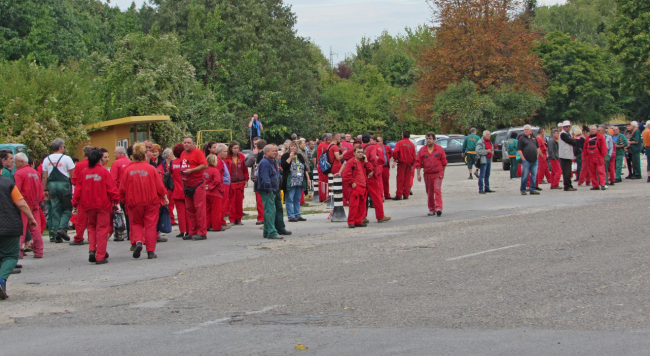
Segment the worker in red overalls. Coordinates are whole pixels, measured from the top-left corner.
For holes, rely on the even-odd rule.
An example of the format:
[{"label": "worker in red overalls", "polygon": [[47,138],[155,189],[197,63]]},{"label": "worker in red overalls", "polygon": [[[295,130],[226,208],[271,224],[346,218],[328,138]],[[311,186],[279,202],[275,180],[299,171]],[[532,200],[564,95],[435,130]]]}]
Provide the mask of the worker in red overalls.
[{"label": "worker in red overalls", "polygon": [[605,137],[598,133],[598,129],[596,125],[592,125],[590,128],[590,134],[586,139],[583,152],[587,152],[589,164],[589,169],[592,186],[591,190],[606,190],[605,158],[607,154],[607,149]]},{"label": "worker in red overalls", "polygon": [[417,172],[417,178],[418,182],[422,182],[421,171],[424,168],[424,180],[428,201],[428,207],[429,211],[428,216],[436,215],[441,216],[443,208],[443,203],[441,191],[442,182],[447,164],[448,163],[444,149],[439,145],[435,144],[436,138],[434,132],[430,132],[425,135],[426,139],[426,145],[419,150],[415,161],[415,165]]},{"label": "worker in red overalls", "polygon": [[[538,186],[543,183],[544,177],[549,184],[552,179],[547,160],[548,151],[545,139],[545,131],[543,128],[539,128],[536,139],[537,139],[540,150],[540,153],[538,157],[538,169],[537,178],[536,182]],[[536,190],[542,190],[537,187]]]},{"label": "worker in red overalls", "polygon": [[382,176],[383,192],[384,199],[391,199],[389,186],[390,168],[390,160],[392,156],[392,150],[389,145],[384,144],[384,141],[382,137],[378,137],[379,146],[380,144],[384,150],[384,160]]},{"label": "worker in red overalls", "polygon": [[321,172],[320,166],[319,164],[320,156],[330,148],[332,138],[332,134],[328,133],[325,133],[322,138],[322,142],[319,143],[316,150],[316,165],[318,174],[319,182],[319,202],[327,202],[329,197],[328,175]]},{"label": "worker in red overalls", "polygon": [[372,171],[368,175],[368,179],[367,188],[368,194],[373,201],[377,222],[381,223],[390,220],[391,218],[384,215],[382,195],[381,173],[383,169],[378,158],[378,147],[376,138],[368,133],[364,133],[362,139],[364,151],[367,158],[372,167]]},{"label": "worker in red overalls", "polygon": [[412,170],[413,164],[416,156],[414,143],[410,139],[410,131],[402,131],[402,139],[396,144],[392,154],[394,161],[392,167],[393,168],[397,167],[397,189],[393,200],[408,199],[410,193]]},{"label": "worker in red overalls", "polygon": [[27,217],[23,214],[21,214],[23,222],[23,232],[20,243],[21,249],[21,258],[25,242],[26,231],[28,227],[32,237],[34,249],[34,258],[43,258],[43,252],[42,227],[45,221],[41,219],[40,206],[44,200],[44,192],[42,182],[37,171],[28,164],[28,158],[24,153],[20,152],[14,156],[14,162],[16,169],[14,175],[15,185],[21,193],[33,215],[37,223],[34,227],[28,226],[27,221]]},{"label": "worker in red overalls", "polygon": [[348,218],[348,227],[351,228],[368,226],[363,221],[366,215],[366,210],[367,186],[368,176],[372,171],[372,165],[369,163],[362,147],[358,146],[352,150],[355,158],[347,161],[342,171],[343,186],[348,188],[350,199]]}]

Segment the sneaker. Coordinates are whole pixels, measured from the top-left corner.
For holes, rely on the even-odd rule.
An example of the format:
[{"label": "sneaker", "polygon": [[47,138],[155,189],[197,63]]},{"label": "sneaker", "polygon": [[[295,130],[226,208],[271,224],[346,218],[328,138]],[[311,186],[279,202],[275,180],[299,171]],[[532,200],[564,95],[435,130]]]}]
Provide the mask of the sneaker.
[{"label": "sneaker", "polygon": [[57,237],[58,237],[66,241],[70,241],[70,238],[65,230],[61,229],[57,231]]},{"label": "sneaker", "polygon": [[163,237],[159,237],[157,240],[158,243],[165,242],[169,241],[168,240],[168,239]]},{"label": "sneaker", "polygon": [[135,248],[133,254],[133,258],[140,258],[142,249],[143,247],[142,242],[137,242],[135,246]]},{"label": "sneaker", "polygon": [[536,188],[535,186],[536,191],[542,191],[542,189],[541,188],[537,186]]},{"label": "sneaker", "polygon": [[402,200],[402,197],[400,196],[396,196],[390,199],[397,201],[400,200]]},{"label": "sneaker", "polygon": [[284,238],[281,236],[275,235],[277,236],[269,237],[265,237],[268,239],[277,239],[279,240]]},{"label": "sneaker", "polygon": [[485,191],[481,190],[479,190],[479,194],[486,194]]},{"label": "sneaker", "polygon": [[136,250],[136,246],[135,245],[131,245],[130,250],[132,252]]},{"label": "sneaker", "polygon": [[434,214],[434,212],[432,211],[428,211],[430,212],[426,215],[429,216],[433,216]]},{"label": "sneaker", "polygon": [[181,238],[185,236],[185,233],[181,233],[177,235],[176,234],[176,238]]},{"label": "sneaker", "polygon": [[600,187],[593,187],[591,188],[589,189],[591,190],[600,190]]},{"label": "sneaker", "polygon": [[363,218],[362,223],[368,224],[369,222],[370,221],[366,218]]},{"label": "sneaker", "polygon": [[473,177],[471,173],[470,173],[468,178],[466,178],[470,180],[473,179]]},{"label": "sneaker", "polygon": [[603,190],[607,190],[608,187],[606,186],[601,186],[601,188],[599,189]]},{"label": "sneaker", "polygon": [[197,241],[202,240],[206,240],[207,238],[206,236],[198,235],[194,235],[193,237],[192,235],[192,240]]},{"label": "sneaker", "polygon": [[557,186],[555,187],[554,187],[549,188],[553,190],[562,189],[561,187]]},{"label": "sneaker", "polygon": [[356,224],[353,226],[358,227],[367,227],[367,223],[364,223],[360,224]]},{"label": "sneaker", "polygon": [[386,222],[391,220],[391,217],[385,216],[382,218],[377,220],[378,223],[381,223]]},{"label": "sneaker", "polygon": [[263,225],[264,223],[264,221],[258,221],[257,220],[256,225]]},{"label": "sneaker", "polygon": [[[409,198],[409,196],[405,196],[401,199],[406,200],[410,199]],[[412,194],[413,193],[409,194],[412,195]]]},{"label": "sneaker", "polygon": [[292,235],[292,232],[287,230],[286,230],[282,232],[279,232],[279,235]]},{"label": "sneaker", "polygon": [[24,268],[23,267],[21,264],[16,264],[15,268],[20,269]]},{"label": "sneaker", "polygon": [[94,251],[90,251],[89,254],[89,261],[90,263],[94,263],[97,262],[96,259],[96,252]]},{"label": "sneaker", "polygon": [[479,178],[479,171],[477,168],[474,173],[474,175],[477,177],[475,178]]},{"label": "sneaker", "polygon": [[241,221],[237,221],[236,223],[235,221],[235,225],[240,226],[244,225]]},{"label": "sneaker", "polygon": [[96,262],[97,265],[106,264],[108,263],[108,261],[106,258],[102,260]]},{"label": "sneaker", "polygon": [[184,235],[182,239],[185,240],[192,240],[192,236],[188,233],[186,233],[185,236]]},{"label": "sneaker", "polygon": [[302,217],[298,217],[297,220],[300,221],[306,221],[308,220]]},{"label": "sneaker", "polygon": [[298,219],[294,218],[290,218],[289,217],[288,222],[298,222]]},{"label": "sneaker", "polygon": [[521,191],[521,195],[527,195],[527,192],[525,191]]},{"label": "sneaker", "polygon": [[348,228],[355,228],[355,225],[354,224],[350,224],[349,223]]},{"label": "sneaker", "polygon": [[490,189],[486,189],[485,192],[486,193],[495,193],[496,191]]},{"label": "sneaker", "polygon": [[157,256],[154,251],[149,251],[147,252],[148,258],[149,259],[153,259],[157,258]]},{"label": "sneaker", "polygon": [[437,209],[436,214],[439,218],[442,214],[442,211],[441,210],[438,210]]},{"label": "sneaker", "polygon": [[19,274],[21,273],[21,269],[14,268],[11,273],[12,274]]},{"label": "sneaker", "polygon": [[125,239],[123,238],[114,238],[114,240],[112,241],[118,242],[125,241]]},{"label": "sneaker", "polygon": [[531,190],[530,195],[540,195],[540,192],[538,191],[532,191]]},{"label": "sneaker", "polygon": [[84,241],[73,241],[68,244],[71,246],[80,246],[84,245]]}]

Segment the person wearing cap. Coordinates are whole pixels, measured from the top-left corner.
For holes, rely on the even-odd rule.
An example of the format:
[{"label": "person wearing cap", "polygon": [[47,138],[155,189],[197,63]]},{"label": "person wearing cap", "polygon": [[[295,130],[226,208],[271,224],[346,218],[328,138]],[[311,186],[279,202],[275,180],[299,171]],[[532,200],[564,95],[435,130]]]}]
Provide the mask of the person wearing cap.
[{"label": "person wearing cap", "polygon": [[434,132],[429,132],[425,135],[426,139],[426,145],[422,147],[419,151],[415,162],[415,166],[417,171],[417,178],[418,182],[422,182],[421,169],[424,169],[424,179],[426,191],[428,199],[428,207],[429,211],[428,216],[436,215],[441,217],[443,205],[441,189],[446,167],[448,163],[444,149],[439,145],[435,144],[436,137]]},{"label": "person wearing cap", "polygon": [[408,199],[410,192],[410,182],[413,164],[416,156],[415,147],[414,143],[410,139],[410,131],[402,131],[402,139],[395,146],[393,150],[393,163],[392,168],[397,167],[396,185],[397,187],[395,195],[392,199],[395,200]]},{"label": "person wearing cap", "polygon": [[630,132],[629,147],[629,152],[631,160],[632,166],[632,172],[628,179],[641,179],[640,160],[640,156],[642,143],[641,138],[641,134],[638,128],[638,123],[635,121],[631,121],[627,126],[628,131]]},{"label": "person wearing cap", "polygon": [[382,189],[381,174],[383,170],[382,166],[378,157],[377,143],[376,138],[368,133],[364,133],[362,137],[363,147],[368,160],[372,167],[372,171],[368,175],[368,179],[367,188],[368,194],[373,201],[377,222],[381,223],[390,220],[391,218],[384,215],[382,195]]},{"label": "person wearing cap", "polygon": [[562,122],[562,131],[560,134],[560,138],[558,142],[559,150],[559,156],[563,179],[564,191],[574,191],[578,189],[573,188],[571,179],[572,173],[572,164],[575,157],[575,151],[576,141],[569,132],[571,128],[571,124],[569,120]]},{"label": "person wearing cap", "polygon": [[462,152],[462,156],[466,158],[467,168],[468,166],[469,175],[468,179],[473,179],[472,170],[476,162],[477,157],[476,152],[476,145],[481,138],[476,134],[477,130],[476,128],[471,128],[470,133],[465,139],[463,143]]},{"label": "person wearing cap", "polygon": [[650,120],[646,122],[645,128],[642,133],[642,137],[644,146],[644,153],[646,154],[647,162],[647,172],[649,172],[647,180],[648,183],[650,183]]},{"label": "person wearing cap", "polygon": [[605,164],[604,164],[607,153],[607,147],[605,137],[598,133],[598,128],[595,124],[590,127],[590,134],[585,143],[583,150],[587,153],[589,164],[589,168],[592,186],[591,190],[606,190],[605,184],[606,184]]},{"label": "person wearing cap", "polygon": [[614,125],[613,130],[614,134],[612,138],[613,140],[616,152],[615,161],[615,178],[614,182],[618,183],[622,182],[622,170],[623,162],[625,157],[626,149],[629,145],[626,136],[620,133],[620,128]]}]

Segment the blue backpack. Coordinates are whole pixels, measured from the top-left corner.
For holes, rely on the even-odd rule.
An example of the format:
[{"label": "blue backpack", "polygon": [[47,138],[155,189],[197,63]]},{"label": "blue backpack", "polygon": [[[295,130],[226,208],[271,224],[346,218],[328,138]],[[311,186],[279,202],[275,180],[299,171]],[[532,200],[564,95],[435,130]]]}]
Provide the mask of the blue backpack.
[{"label": "blue backpack", "polygon": [[327,150],[321,154],[320,159],[319,157],[318,165],[322,174],[328,174],[331,172],[332,166],[328,157],[328,155],[329,149],[334,145],[332,144],[328,146]]}]

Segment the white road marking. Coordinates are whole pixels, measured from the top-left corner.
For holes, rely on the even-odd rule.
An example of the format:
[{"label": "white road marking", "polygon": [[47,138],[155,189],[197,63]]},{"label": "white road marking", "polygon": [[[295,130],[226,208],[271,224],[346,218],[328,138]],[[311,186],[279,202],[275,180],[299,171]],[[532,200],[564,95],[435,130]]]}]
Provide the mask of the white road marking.
[{"label": "white road marking", "polygon": [[446,261],[452,261],[475,256],[487,253],[503,250],[521,246],[525,245],[523,244],[515,244],[517,245],[513,245],[494,249],[492,249],[476,253],[461,256],[447,259]]},{"label": "white road marking", "polygon": [[[178,331],[174,334],[182,334],[191,332],[196,331],[204,327],[205,327],[217,324],[231,321],[235,317],[233,316],[227,317],[218,319],[211,321],[205,322],[200,324],[195,327]],[[262,310],[244,312],[244,313],[236,316],[245,316],[249,315],[262,314],[269,311],[274,309],[280,307],[280,305],[269,306],[261,309]]]}]

